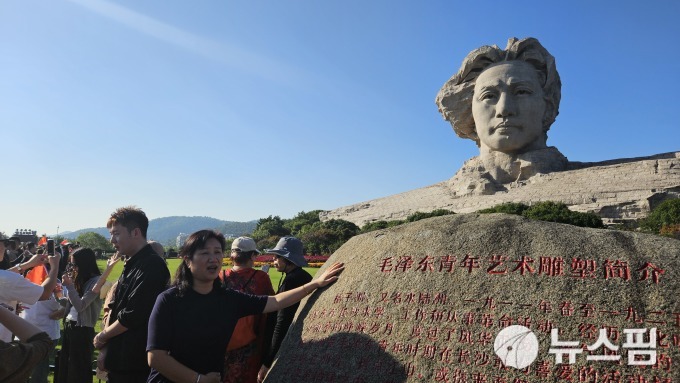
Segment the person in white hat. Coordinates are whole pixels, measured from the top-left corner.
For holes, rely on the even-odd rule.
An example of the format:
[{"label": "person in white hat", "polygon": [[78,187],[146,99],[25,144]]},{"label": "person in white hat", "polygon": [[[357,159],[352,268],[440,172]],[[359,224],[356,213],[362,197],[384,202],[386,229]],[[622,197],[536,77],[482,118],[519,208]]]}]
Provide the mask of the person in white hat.
[{"label": "person in white hat", "polygon": [[[274,265],[278,271],[284,273],[285,277],[279,284],[277,294],[303,286],[312,280],[312,276],[302,268],[309,265],[304,257],[303,244],[297,237],[287,236],[281,238],[273,249],[266,249],[264,254],[270,254],[274,255]],[[294,318],[296,312],[299,306],[299,302],[279,311],[275,317],[268,320],[268,334],[271,333],[271,341],[268,353],[264,356],[261,369],[258,374],[258,381],[262,381],[266,375],[274,360],[284,338]]]},{"label": "person in white hat", "polygon": [[[255,382],[262,362],[262,358],[268,346],[265,341],[266,319],[268,314],[258,314],[239,318],[228,345],[225,360],[225,371],[230,372],[224,375],[223,383],[250,383]],[[220,276],[225,287],[255,295],[275,295],[268,273],[254,269],[254,257],[260,254],[253,239],[249,237],[239,237],[232,242],[230,255],[233,265],[231,269],[223,271]]]}]

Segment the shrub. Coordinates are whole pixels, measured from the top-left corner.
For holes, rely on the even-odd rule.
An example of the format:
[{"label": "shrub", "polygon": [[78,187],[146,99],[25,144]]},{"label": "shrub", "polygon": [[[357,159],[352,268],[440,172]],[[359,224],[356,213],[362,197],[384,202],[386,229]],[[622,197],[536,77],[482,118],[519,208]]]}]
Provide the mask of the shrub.
[{"label": "shrub", "polygon": [[389,221],[381,220],[368,223],[364,225],[361,229],[361,233],[365,233],[377,230],[383,229],[400,225],[409,222],[414,222],[423,219],[440,216],[447,215],[455,214],[454,212],[444,209],[437,209],[427,213],[421,212],[417,212],[410,215],[404,220],[397,220]]},{"label": "shrub", "polygon": [[665,224],[661,227],[660,233],[662,236],[666,236],[677,239],[680,239],[680,224],[665,225]]},{"label": "shrub", "polygon": [[495,206],[491,208],[483,209],[477,212],[482,214],[493,213],[502,213],[520,215],[530,219],[562,223],[583,227],[602,228],[604,226],[600,217],[593,213],[582,213],[569,210],[565,203],[547,201],[537,203],[532,206],[528,206],[521,203],[506,203]]},{"label": "shrub", "polygon": [[424,219],[439,216],[455,214],[454,212],[448,210],[442,209],[436,209],[431,212],[425,213],[421,212],[417,212],[412,214],[407,217],[406,221],[409,222],[413,222]]},{"label": "shrub", "polygon": [[504,203],[490,208],[479,210],[478,213],[486,214],[489,213],[504,213],[508,214],[523,215],[521,214],[530,207],[521,203]]},{"label": "shrub", "polygon": [[671,226],[680,224],[680,199],[669,199],[664,201],[655,208],[653,210],[646,219],[641,221],[640,226],[643,231],[660,234],[664,225]]},{"label": "shrub", "polygon": [[382,220],[378,220],[380,221],[376,221],[368,223],[361,228],[361,233],[365,233],[373,231],[387,228],[399,225],[405,223],[405,221],[401,220],[388,221]]},{"label": "shrub", "polygon": [[565,203],[547,201],[538,203],[523,211],[521,215],[527,218],[537,220],[564,223],[582,227],[601,228],[604,226],[600,217],[593,213],[582,213],[569,210]]}]

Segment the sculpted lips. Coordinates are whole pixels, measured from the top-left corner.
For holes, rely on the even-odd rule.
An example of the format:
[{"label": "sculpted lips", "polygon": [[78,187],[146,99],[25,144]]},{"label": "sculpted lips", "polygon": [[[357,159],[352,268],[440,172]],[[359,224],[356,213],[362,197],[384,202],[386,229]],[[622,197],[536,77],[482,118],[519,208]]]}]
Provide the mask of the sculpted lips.
[{"label": "sculpted lips", "polygon": [[510,133],[512,129],[519,129],[519,127],[508,123],[506,122],[502,122],[493,127],[491,131],[493,133],[498,133],[505,134]]}]

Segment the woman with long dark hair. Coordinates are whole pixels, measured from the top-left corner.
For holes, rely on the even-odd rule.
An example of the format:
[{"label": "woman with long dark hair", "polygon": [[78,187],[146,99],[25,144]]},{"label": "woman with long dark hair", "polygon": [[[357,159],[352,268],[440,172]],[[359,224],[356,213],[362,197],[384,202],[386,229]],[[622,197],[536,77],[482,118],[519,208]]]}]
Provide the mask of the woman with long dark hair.
[{"label": "woman with long dark hair", "polygon": [[231,373],[223,369],[226,348],[238,319],[244,316],[276,311],[299,301],[317,288],[325,286],[337,279],[337,275],[343,268],[343,264],[337,263],[328,268],[319,278],[300,287],[275,296],[259,296],[247,294],[223,287],[218,276],[221,269],[226,241],[222,235],[212,230],[202,230],[189,235],[180,253],[182,263],[176,273],[173,287],[158,296],[150,318],[147,351],[151,373],[147,382],[208,383],[221,383],[222,375]]},{"label": "woman with long dark hair", "polygon": [[93,338],[95,334],[94,327],[99,318],[103,302],[100,296],[100,290],[101,286],[118,259],[115,255],[107,264],[107,268],[103,276],[98,267],[94,251],[89,248],[77,248],[70,256],[70,261],[65,272],[62,277],[63,284],[67,291],[66,319],[64,323],[64,334],[62,342],[62,348],[59,355],[59,367],[57,383],[92,383]]}]

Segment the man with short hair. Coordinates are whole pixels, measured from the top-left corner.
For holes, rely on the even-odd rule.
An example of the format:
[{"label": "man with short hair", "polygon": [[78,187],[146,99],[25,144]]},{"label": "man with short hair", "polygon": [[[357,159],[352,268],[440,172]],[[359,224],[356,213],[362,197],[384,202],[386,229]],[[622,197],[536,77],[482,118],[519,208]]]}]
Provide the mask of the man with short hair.
[{"label": "man with short hair", "polygon": [[95,336],[94,343],[95,347],[102,350],[98,364],[108,370],[109,383],[145,383],[150,371],[147,360],[146,347],[149,317],[158,295],[167,288],[170,278],[169,271],[163,259],[159,257],[147,242],[146,237],[148,226],[148,219],[143,211],[135,207],[124,207],[116,210],[108,220],[107,227],[111,235],[110,241],[118,252],[128,257],[118,282],[113,301],[110,306],[110,314],[105,328]]}]

